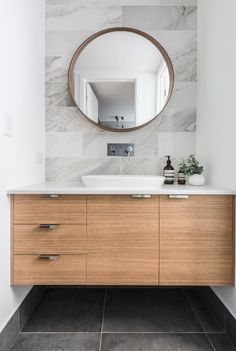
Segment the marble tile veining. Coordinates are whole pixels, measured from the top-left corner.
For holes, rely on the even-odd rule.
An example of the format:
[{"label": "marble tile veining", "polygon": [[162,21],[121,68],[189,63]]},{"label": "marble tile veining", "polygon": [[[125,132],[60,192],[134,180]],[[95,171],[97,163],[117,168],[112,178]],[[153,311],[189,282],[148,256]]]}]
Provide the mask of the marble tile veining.
[{"label": "marble tile veining", "polygon": [[[102,6],[100,7],[109,6],[124,6],[122,5],[130,6],[134,5],[135,6],[144,4],[144,0],[46,0],[47,5],[61,5],[63,4],[72,5],[76,4],[82,6]],[[145,0],[145,5],[149,6],[151,5],[155,6],[159,6],[161,4],[161,0]],[[177,0],[177,1],[185,3],[187,1],[193,2],[197,0]]]},{"label": "marble tile veining", "polygon": [[180,132],[180,133],[163,132],[163,133],[159,132],[158,135],[158,146],[160,158],[166,155],[172,155],[172,159],[181,160],[179,159],[186,158],[190,154],[195,152],[195,140],[196,136],[195,133]]},{"label": "marble tile veining", "polygon": [[64,62],[65,60],[66,59],[60,56],[46,56],[45,61],[45,78],[46,82],[67,82],[67,69],[69,65],[68,62]]},{"label": "marble tile veining", "polygon": [[[185,151],[185,155],[180,148],[175,153],[175,148],[172,144],[168,146],[161,157],[151,158],[133,158],[129,160],[126,158],[112,158],[108,160],[107,158],[100,159],[54,158],[46,158],[46,181],[51,182],[78,182],[83,175],[92,174],[103,174],[107,175],[112,174],[156,175],[161,175],[166,162],[165,154],[172,150],[172,164],[177,172],[178,170],[178,166],[182,159],[189,155],[187,147],[193,144],[188,140],[184,140],[182,146]],[[166,138],[171,137],[167,135]]]},{"label": "marble tile veining", "polygon": [[120,161],[120,174],[143,175],[154,175],[161,174],[160,169],[159,160],[156,156],[156,158],[136,158],[134,157],[129,160],[126,158],[122,158]]},{"label": "marble tile veining", "polygon": [[75,30],[95,30],[93,31],[100,30],[109,26],[117,26],[121,25],[121,17],[122,19],[121,7],[117,6],[101,7],[97,7],[81,6],[76,4],[74,5],[48,5],[46,15],[46,30],[56,30],[60,31]]},{"label": "marble tile veining", "polygon": [[197,6],[198,0],[160,0],[160,5],[163,6]]},{"label": "marble tile veining", "polygon": [[197,81],[197,57],[194,55],[195,56],[189,55],[185,56],[180,56],[176,58],[174,58],[173,63],[176,81]]},{"label": "marble tile veining", "polygon": [[170,101],[167,107],[167,108],[171,107],[176,108],[183,107],[181,108],[188,107],[192,107],[196,106],[196,98],[197,86],[196,82],[192,82],[184,81],[182,82],[175,82],[173,93]]},{"label": "marble tile veining", "polygon": [[171,132],[175,133],[182,132],[195,132],[196,128],[196,106],[186,106],[167,106],[163,112],[152,122],[143,129],[143,133],[153,132],[151,133],[166,132]]},{"label": "marble tile veining", "polygon": [[160,132],[167,132],[169,131],[174,132],[184,132],[182,131],[190,132],[195,131],[196,119],[196,107],[195,107],[177,108],[179,107],[173,108],[172,108],[168,106],[167,107],[163,113],[163,114],[162,118],[156,121],[154,121],[154,124],[153,129]]},{"label": "marble tile veining", "polygon": [[[57,30],[55,31],[46,31],[46,56],[65,56],[69,63],[74,53],[83,41],[85,40],[94,33],[94,30],[84,30],[70,31],[72,30],[62,31]],[[65,68],[68,69],[68,67]]]},{"label": "marble tile veining", "polygon": [[61,182],[74,182],[79,181],[82,175],[91,174],[119,174],[120,168],[119,160],[112,158],[111,159],[105,158],[101,159],[97,159],[89,158],[91,159],[81,158],[46,158],[46,181]]},{"label": "marble tile veining", "polygon": [[46,108],[46,131],[63,132],[77,132],[84,133],[82,132],[97,133],[103,131],[98,127],[89,122],[82,116],[77,107],[72,107],[50,106]]},{"label": "marble tile veining", "polygon": [[129,26],[139,28],[145,30],[196,30],[197,26],[197,8],[194,6],[162,6],[158,7],[152,6],[142,6],[141,8],[138,6],[124,6],[122,9],[123,26]]},{"label": "marble tile veining", "polygon": [[52,106],[54,107],[47,107],[46,110],[46,131],[62,132],[71,131],[80,131],[80,123],[81,119],[77,115],[77,107],[56,107]]},{"label": "marble tile veining", "polygon": [[195,30],[187,31],[189,30],[177,31],[179,30],[163,31],[155,31],[151,30],[147,32],[156,39],[164,47],[167,52],[171,57],[176,58],[183,56],[192,56],[197,55],[197,31]]},{"label": "marble tile veining", "polygon": [[[171,154],[173,164],[177,170],[179,161],[195,151],[197,63],[197,0],[46,0],[47,6],[46,31],[46,140],[46,181],[78,181],[83,174],[161,174],[166,161],[164,155]],[[105,131],[88,122],[74,105],[67,87],[67,70],[72,56],[81,43],[95,32],[105,28],[123,25],[133,27],[146,31],[160,42],[168,53],[173,63],[175,75],[175,84],[174,91],[169,104],[163,112],[151,124],[135,132],[117,133]],[[131,142],[135,144],[135,157],[130,158],[106,157],[106,146],[107,142]]]},{"label": "marble tile veining", "polygon": [[107,143],[135,143],[135,157],[145,157],[149,158],[156,157],[158,153],[157,146],[157,137],[156,133],[147,133],[136,131],[138,132],[122,133],[115,133],[111,132],[105,133],[90,134],[84,133],[84,157],[99,158],[106,157],[107,153]]},{"label": "marble tile veining", "polygon": [[65,83],[59,82],[47,82],[45,86],[46,106],[73,106],[75,105],[71,96],[69,92],[68,86],[66,82]]},{"label": "marble tile veining", "polygon": [[47,157],[82,157],[83,155],[83,134],[76,132],[64,132],[66,133],[58,132],[47,132],[46,135],[46,151]]}]

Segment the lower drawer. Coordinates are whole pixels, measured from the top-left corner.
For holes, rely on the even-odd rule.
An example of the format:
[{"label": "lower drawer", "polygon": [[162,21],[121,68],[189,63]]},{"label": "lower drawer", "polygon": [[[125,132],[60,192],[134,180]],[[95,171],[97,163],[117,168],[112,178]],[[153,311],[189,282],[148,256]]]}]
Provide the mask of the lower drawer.
[{"label": "lower drawer", "polygon": [[13,261],[12,284],[15,285],[75,285],[79,284],[80,285],[86,284],[86,256],[81,254],[82,255],[60,255],[56,256],[24,255],[13,255]]},{"label": "lower drawer", "polygon": [[71,254],[85,253],[86,247],[86,225],[52,225],[47,227],[47,225],[23,225],[13,225],[14,241],[14,254],[45,254],[49,253],[50,254],[55,253]]}]

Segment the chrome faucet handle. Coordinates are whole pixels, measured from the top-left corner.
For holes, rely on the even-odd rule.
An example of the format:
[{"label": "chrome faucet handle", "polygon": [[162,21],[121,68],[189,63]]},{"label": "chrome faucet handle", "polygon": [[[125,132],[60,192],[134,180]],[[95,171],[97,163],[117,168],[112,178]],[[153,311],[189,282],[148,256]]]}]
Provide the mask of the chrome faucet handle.
[{"label": "chrome faucet handle", "polygon": [[126,150],[127,154],[131,154],[131,153],[133,150],[132,146],[129,145]]}]

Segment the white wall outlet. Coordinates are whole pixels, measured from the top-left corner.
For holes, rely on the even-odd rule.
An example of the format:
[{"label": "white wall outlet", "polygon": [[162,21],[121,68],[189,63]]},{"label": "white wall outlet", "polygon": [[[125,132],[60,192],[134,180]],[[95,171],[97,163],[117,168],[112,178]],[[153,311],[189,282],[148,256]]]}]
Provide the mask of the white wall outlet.
[{"label": "white wall outlet", "polygon": [[4,121],[3,129],[3,133],[4,135],[9,137],[13,137],[13,116],[9,114],[5,114]]}]

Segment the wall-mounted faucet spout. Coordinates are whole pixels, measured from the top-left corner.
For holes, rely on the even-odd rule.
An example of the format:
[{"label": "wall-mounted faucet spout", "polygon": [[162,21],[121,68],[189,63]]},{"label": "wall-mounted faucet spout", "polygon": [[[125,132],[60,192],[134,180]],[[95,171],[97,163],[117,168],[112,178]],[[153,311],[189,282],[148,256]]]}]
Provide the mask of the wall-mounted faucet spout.
[{"label": "wall-mounted faucet spout", "polygon": [[113,143],[108,143],[107,146],[107,156],[112,156],[125,157],[129,157],[134,156],[134,144],[130,143],[117,143],[111,144]]},{"label": "wall-mounted faucet spout", "polygon": [[129,145],[126,150],[128,158],[129,161],[130,159],[130,157],[133,150],[133,147],[130,145]]}]

